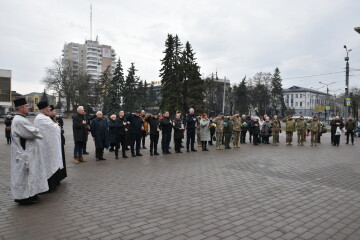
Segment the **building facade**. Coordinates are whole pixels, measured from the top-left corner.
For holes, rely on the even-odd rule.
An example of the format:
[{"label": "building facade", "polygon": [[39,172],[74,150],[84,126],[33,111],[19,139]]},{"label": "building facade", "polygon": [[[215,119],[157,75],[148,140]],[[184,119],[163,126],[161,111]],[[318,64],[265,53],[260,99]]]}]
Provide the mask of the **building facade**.
[{"label": "building facade", "polygon": [[331,95],[312,89],[301,87],[295,86],[283,90],[285,104],[288,109],[295,109],[295,115],[300,116],[316,116],[323,120],[325,119],[325,108],[327,117],[332,116],[332,110],[330,107]]},{"label": "building facade", "polygon": [[64,45],[63,52],[63,60],[70,65],[73,70],[80,72],[85,72],[92,76],[92,80],[98,80],[101,76],[104,71],[109,67],[112,74],[114,72],[116,64],[116,55],[115,51],[111,46],[105,45],[101,45],[98,41],[86,40],[84,44],[74,43],[72,42]]},{"label": "building facade", "polygon": [[0,115],[6,114],[10,109],[12,107],[12,103],[11,98],[12,100],[11,89],[11,80],[12,74],[11,70],[0,69]]},{"label": "building facade", "polygon": [[[28,94],[26,94],[24,95],[30,108],[31,113],[32,112],[36,112],[39,111],[37,105],[41,99],[43,93],[36,92],[32,92]],[[56,97],[52,95],[47,94],[48,101],[49,105],[56,105]]]}]

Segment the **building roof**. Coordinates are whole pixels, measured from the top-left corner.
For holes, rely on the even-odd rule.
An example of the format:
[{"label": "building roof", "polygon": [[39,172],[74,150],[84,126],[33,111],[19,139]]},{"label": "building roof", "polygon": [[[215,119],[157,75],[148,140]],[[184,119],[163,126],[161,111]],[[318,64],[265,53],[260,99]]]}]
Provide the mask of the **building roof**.
[{"label": "building roof", "polygon": [[293,86],[291,87],[283,90],[283,93],[300,92],[307,92],[319,94],[326,95],[326,93],[318,91],[313,89],[307,88],[297,86]]}]

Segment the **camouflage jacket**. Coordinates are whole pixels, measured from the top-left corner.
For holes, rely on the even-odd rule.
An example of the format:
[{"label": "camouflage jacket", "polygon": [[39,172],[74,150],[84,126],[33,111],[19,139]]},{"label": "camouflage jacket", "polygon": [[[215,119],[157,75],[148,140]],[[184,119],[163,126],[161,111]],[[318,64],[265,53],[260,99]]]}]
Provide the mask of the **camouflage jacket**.
[{"label": "camouflage jacket", "polygon": [[284,121],[282,122],[286,123],[286,131],[291,131],[289,132],[293,131],[292,132],[296,131],[296,121],[294,119],[290,119],[286,118],[282,120]]},{"label": "camouflage jacket", "polygon": [[242,121],[240,117],[235,117],[232,119],[233,127],[233,131],[241,131]]},{"label": "camouflage jacket", "polygon": [[219,118],[220,117],[216,117],[213,121],[216,125],[216,127],[215,132],[222,133],[223,131],[223,126],[224,120]]},{"label": "camouflage jacket", "polygon": [[279,120],[272,120],[271,123],[271,127],[273,132],[278,133],[281,129],[281,125]]},{"label": "camouflage jacket", "polygon": [[320,132],[321,130],[321,125],[319,121],[310,120],[308,123],[310,124],[310,128],[309,126],[310,131],[315,132]]},{"label": "camouflage jacket", "polygon": [[296,127],[298,131],[305,131],[307,127],[307,122],[304,120],[298,119],[296,122]]}]

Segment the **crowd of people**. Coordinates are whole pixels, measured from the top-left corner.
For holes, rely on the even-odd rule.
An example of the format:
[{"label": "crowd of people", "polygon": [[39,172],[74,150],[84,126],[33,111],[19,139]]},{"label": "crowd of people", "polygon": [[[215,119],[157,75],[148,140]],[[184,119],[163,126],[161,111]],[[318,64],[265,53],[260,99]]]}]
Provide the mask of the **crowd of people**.
[{"label": "crowd of people", "polygon": [[[321,137],[327,130],[317,117],[307,120],[302,116],[295,119],[291,115],[281,120],[275,115],[271,118],[266,115],[261,117],[236,114],[232,116],[226,116],[221,113],[215,117],[210,117],[205,113],[197,116],[193,108],[184,116],[178,111],[173,119],[167,111],[162,114],[153,114],[147,113],[143,110],[126,114],[120,110],[118,114],[105,118],[100,110],[94,116],[90,117],[85,114],[84,107],[78,106],[77,113],[73,116],[74,160],[76,164],[87,161],[83,156],[89,154],[86,149],[90,135],[95,145],[95,159],[99,161],[104,160],[104,150],[107,149],[115,154],[115,159],[119,159],[119,152],[121,148],[122,158],[128,158],[126,151],[130,150],[132,157],[143,156],[141,151],[146,149],[145,142],[148,136],[150,140],[150,156],[159,155],[158,146],[159,138],[161,133],[161,154],[171,154],[171,140],[173,139],[175,153],[182,153],[182,148],[186,148],[186,152],[196,152],[195,143],[204,151],[209,151],[208,145],[212,145],[216,141],[216,150],[236,148],[240,148],[240,144],[252,143],[256,145],[263,144],[270,144],[270,137],[273,146],[279,146],[279,135],[283,129],[286,133],[286,144],[292,146],[294,132],[297,132],[297,144],[303,147],[307,136],[311,137],[310,146],[317,146],[321,141]],[[7,143],[11,145],[11,192],[15,201],[21,205],[33,204],[39,201],[38,195],[54,191],[61,181],[67,176],[64,149],[65,142],[62,118],[56,118],[56,110],[46,101],[40,101],[37,105],[40,111],[32,124],[26,117],[29,111],[29,106],[24,98],[13,101],[17,112],[14,118],[8,117],[5,122]],[[344,122],[337,116],[330,121],[331,135],[331,142],[333,146],[339,146],[341,133],[346,132],[346,144],[354,143],[354,133],[358,125],[351,116]]]},{"label": "crowd of people", "polygon": [[[77,108],[77,113],[73,118],[73,129],[75,145],[74,154],[74,162],[78,164],[86,161],[82,155],[84,152],[81,148],[87,145],[87,134],[91,135],[94,141],[96,149],[96,161],[104,160],[104,150],[108,149],[115,154],[115,159],[119,159],[119,151],[121,147],[123,158],[128,158],[126,151],[130,150],[132,157],[142,156],[141,149],[147,149],[145,145],[146,138],[150,135],[150,156],[159,155],[158,148],[158,141],[161,133],[161,154],[171,154],[171,139],[173,139],[175,153],[182,153],[182,148],[186,148],[187,152],[196,152],[195,141],[202,151],[209,151],[208,146],[216,142],[216,150],[240,148],[240,144],[246,144],[247,140],[255,145],[264,144],[269,144],[272,137],[272,146],[279,146],[279,135],[283,128],[286,133],[286,144],[290,146],[293,144],[293,134],[297,131],[297,144],[303,147],[307,136],[310,136],[310,146],[317,146],[321,141],[322,134],[327,132],[327,128],[322,124],[316,116],[308,120],[301,116],[295,119],[291,115],[281,120],[276,115],[271,118],[266,115],[261,117],[236,114],[232,116],[226,116],[221,113],[214,118],[204,113],[199,116],[195,115],[193,107],[184,117],[178,111],[174,118],[170,118],[168,110],[162,114],[153,114],[147,113],[143,110],[126,114],[121,110],[118,115],[111,115],[108,119],[104,117],[101,111],[97,112],[95,117],[87,118],[83,106]],[[330,121],[332,145],[339,146],[341,134],[346,131],[348,145],[351,136],[351,143],[354,144],[354,134],[356,126],[354,119],[350,117],[344,122],[337,116]]]}]

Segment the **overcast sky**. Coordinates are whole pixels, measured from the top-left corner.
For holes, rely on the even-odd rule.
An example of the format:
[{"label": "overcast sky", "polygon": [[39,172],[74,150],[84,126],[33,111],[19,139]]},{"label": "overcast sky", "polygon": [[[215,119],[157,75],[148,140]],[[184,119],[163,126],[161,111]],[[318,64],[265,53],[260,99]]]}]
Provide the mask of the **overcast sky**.
[{"label": "overcast sky", "polygon": [[[322,86],[318,82],[330,83],[337,82],[329,87],[331,90],[344,89],[345,81],[345,60],[346,53],[343,47],[344,43],[353,50],[350,54],[350,68],[360,69],[360,36],[353,28],[360,25],[360,0],[304,0],[300,1],[272,0],[237,1],[233,0],[135,0],[128,1],[108,0],[61,0],[35,0],[29,1],[1,0],[0,13],[0,69],[11,69],[13,76],[12,89],[23,94],[33,91],[43,91],[44,87],[41,83],[46,67],[50,66],[53,59],[61,56],[64,43],[74,42],[81,43],[90,38],[90,3],[93,7],[93,39],[97,35],[101,44],[111,45],[121,59],[125,72],[134,61],[140,77],[149,81],[159,80],[160,59],[163,59],[164,44],[167,34],[178,34],[182,43],[189,41],[195,50],[198,63],[201,67],[201,73],[206,77],[217,70],[219,77],[227,77],[233,83],[238,83],[244,76],[253,77],[258,71],[273,72],[275,67],[279,67],[285,88],[293,85],[318,88]],[[360,86],[360,71],[351,71],[350,86]],[[307,78],[293,78],[334,72],[339,73]]]}]

